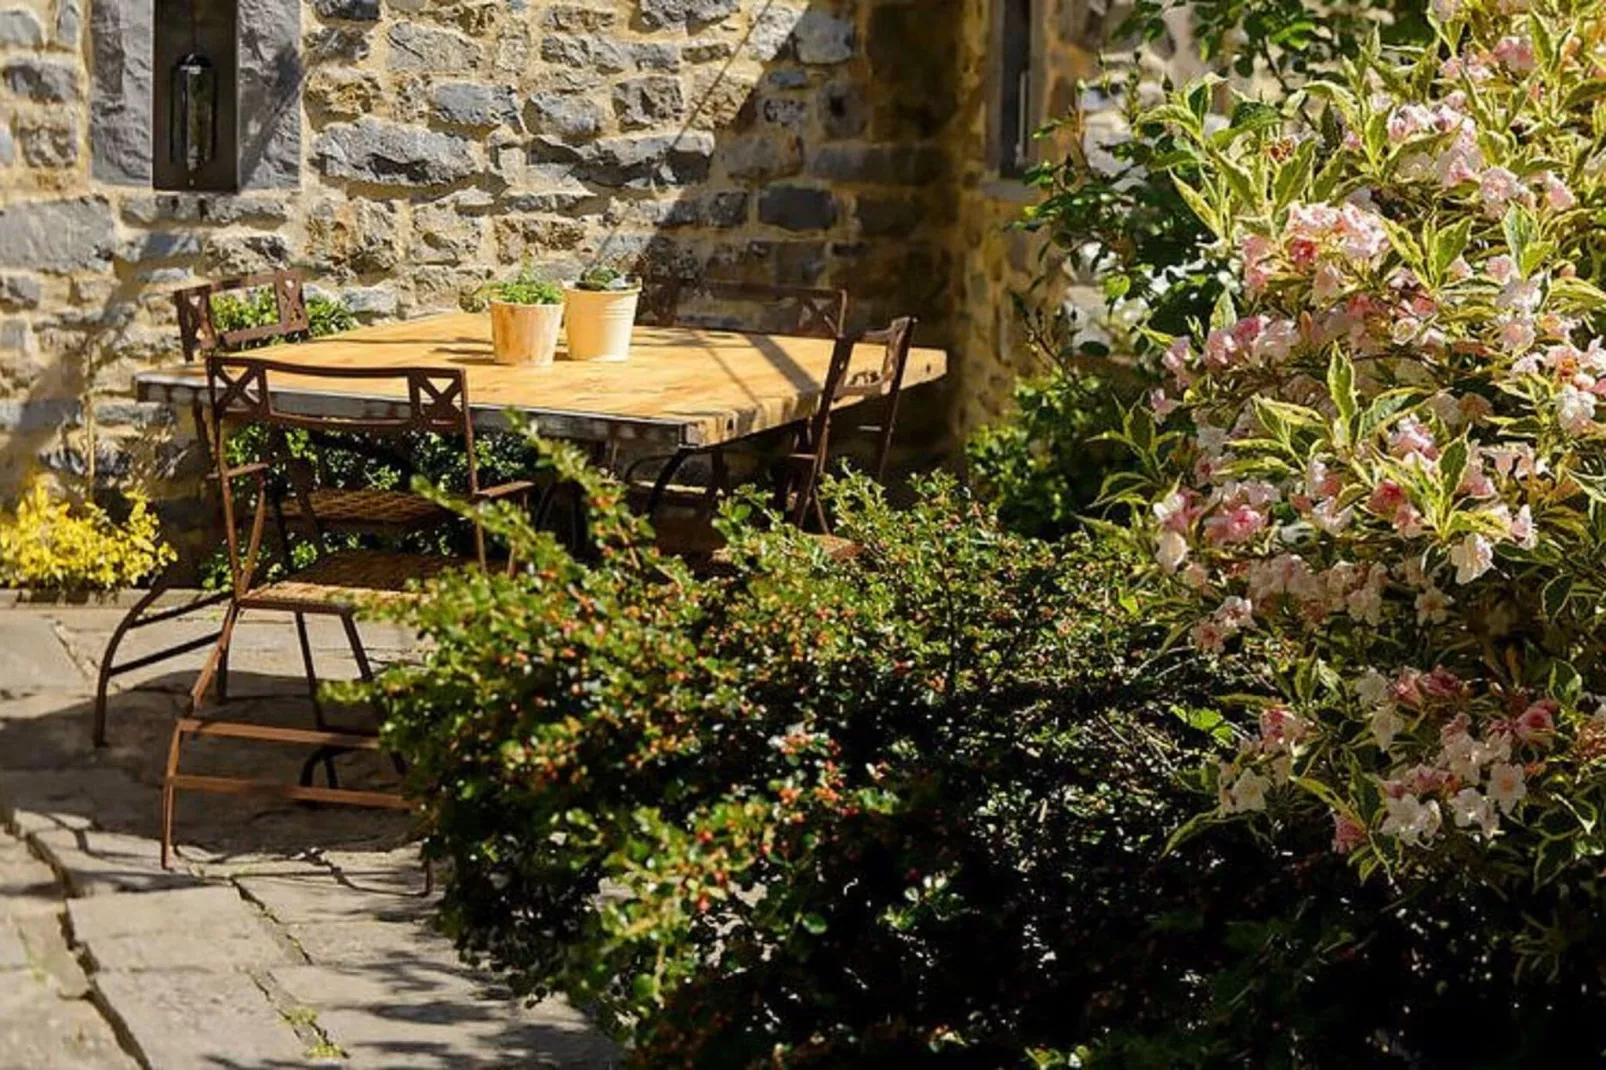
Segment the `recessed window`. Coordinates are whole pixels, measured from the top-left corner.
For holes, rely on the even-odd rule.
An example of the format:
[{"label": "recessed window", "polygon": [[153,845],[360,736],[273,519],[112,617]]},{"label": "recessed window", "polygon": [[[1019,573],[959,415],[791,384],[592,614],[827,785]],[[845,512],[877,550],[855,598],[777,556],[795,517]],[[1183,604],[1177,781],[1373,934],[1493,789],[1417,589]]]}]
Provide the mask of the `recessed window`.
[{"label": "recessed window", "polygon": [[1032,161],[1033,134],[1035,129],[1034,54],[1036,42],[1032,0],[996,0],[999,8],[996,33],[995,104],[991,142],[993,167],[1000,176],[1018,178],[1025,174]]},{"label": "recessed window", "polygon": [[155,0],[153,145],[152,169],[155,188],[167,190],[233,191],[238,188],[236,38],[236,6],[234,0]]}]

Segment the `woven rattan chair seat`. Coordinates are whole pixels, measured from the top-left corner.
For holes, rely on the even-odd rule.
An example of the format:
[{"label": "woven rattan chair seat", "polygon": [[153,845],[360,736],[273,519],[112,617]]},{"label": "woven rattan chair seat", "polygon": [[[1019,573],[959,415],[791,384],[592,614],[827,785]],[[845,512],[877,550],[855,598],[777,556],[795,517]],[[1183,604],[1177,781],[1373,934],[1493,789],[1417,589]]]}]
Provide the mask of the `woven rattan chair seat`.
[{"label": "woven rattan chair seat", "polygon": [[[360,525],[376,527],[414,527],[442,521],[451,514],[427,499],[402,491],[367,489],[321,488],[310,492],[311,509],[314,516],[324,524],[341,527]],[[284,499],[284,512],[288,519],[302,516],[301,500],[293,494]]]},{"label": "woven rattan chair seat", "polygon": [[342,611],[371,601],[416,597],[406,589],[409,580],[426,580],[451,569],[475,565],[472,559],[367,550],[349,550],[326,555],[307,568],[281,580],[265,584],[250,591],[239,601],[242,607],[319,611]]}]

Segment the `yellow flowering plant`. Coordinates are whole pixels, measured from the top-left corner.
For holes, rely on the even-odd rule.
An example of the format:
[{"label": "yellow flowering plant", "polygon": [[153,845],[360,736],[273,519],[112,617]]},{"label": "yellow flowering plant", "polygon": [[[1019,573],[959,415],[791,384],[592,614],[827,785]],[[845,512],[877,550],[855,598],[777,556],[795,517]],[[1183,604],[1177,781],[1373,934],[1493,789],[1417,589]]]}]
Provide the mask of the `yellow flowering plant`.
[{"label": "yellow flowering plant", "polygon": [[132,585],[175,559],[174,551],[161,540],[158,521],[143,495],[131,495],[132,509],[121,526],[91,502],[75,510],[69,502],[54,497],[43,479],[30,482],[12,516],[0,516],[0,586],[71,591],[104,591]]}]

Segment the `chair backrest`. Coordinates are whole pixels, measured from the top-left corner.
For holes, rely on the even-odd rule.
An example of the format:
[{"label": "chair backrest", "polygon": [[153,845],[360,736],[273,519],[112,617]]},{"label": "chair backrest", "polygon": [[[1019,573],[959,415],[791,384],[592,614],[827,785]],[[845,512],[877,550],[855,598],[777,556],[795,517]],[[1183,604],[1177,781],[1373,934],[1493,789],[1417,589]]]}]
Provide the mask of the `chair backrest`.
[{"label": "chair backrest", "polygon": [[841,387],[839,396],[885,397],[880,425],[859,429],[876,433],[876,446],[872,472],[878,481],[884,481],[897,421],[904,378],[918,320],[913,317],[901,317],[884,329],[867,332],[860,337],[862,343],[878,343],[884,346],[883,363],[877,371],[856,376]]},{"label": "chair backrest", "polygon": [[[174,293],[185,360],[189,362],[215,353],[234,351],[277,339],[293,339],[307,334],[310,327],[301,277],[296,271],[281,270],[180,289]],[[232,330],[220,330],[216,323],[213,300],[217,296],[237,295],[246,301],[253,292],[269,291],[273,296],[276,316],[274,322]]]},{"label": "chair backrest", "polygon": [[[846,290],[760,284],[712,279],[687,279],[671,276],[652,276],[644,281],[643,306],[646,320],[660,326],[682,326],[836,339],[845,330],[849,299]],[[744,312],[733,309],[736,305],[748,306]]]},{"label": "chair backrest", "polygon": [[[425,431],[458,436],[464,441],[470,493],[478,490],[473,431],[463,368],[336,368],[312,366],[238,354],[213,354],[207,358],[207,379],[214,435],[221,436],[226,421],[252,423],[280,429],[298,429],[318,434],[347,433],[394,435]],[[296,393],[315,395],[319,381],[332,385],[358,382],[404,384],[406,395],[373,404],[376,415],[349,416],[317,411],[314,407],[288,407],[274,390],[275,380],[292,376]],[[220,457],[224,454],[222,437],[217,437]],[[383,391],[381,397],[392,398],[392,391]]]}]

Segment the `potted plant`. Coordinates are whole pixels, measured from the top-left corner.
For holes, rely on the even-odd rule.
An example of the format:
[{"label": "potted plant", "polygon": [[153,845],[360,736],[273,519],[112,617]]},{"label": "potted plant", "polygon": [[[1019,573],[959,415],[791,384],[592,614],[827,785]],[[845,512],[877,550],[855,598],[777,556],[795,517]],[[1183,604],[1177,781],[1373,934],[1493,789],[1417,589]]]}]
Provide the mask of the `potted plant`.
[{"label": "potted plant", "polygon": [[494,358],[498,364],[547,366],[553,361],[564,314],[564,292],[557,283],[539,278],[526,263],[515,278],[487,284],[464,301],[465,307],[473,309],[488,305],[491,317]]},{"label": "potted plant", "polygon": [[596,267],[585,272],[566,292],[568,350],[570,359],[588,361],[624,361],[628,359],[631,339],[641,287],[639,279],[610,267]]}]

